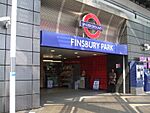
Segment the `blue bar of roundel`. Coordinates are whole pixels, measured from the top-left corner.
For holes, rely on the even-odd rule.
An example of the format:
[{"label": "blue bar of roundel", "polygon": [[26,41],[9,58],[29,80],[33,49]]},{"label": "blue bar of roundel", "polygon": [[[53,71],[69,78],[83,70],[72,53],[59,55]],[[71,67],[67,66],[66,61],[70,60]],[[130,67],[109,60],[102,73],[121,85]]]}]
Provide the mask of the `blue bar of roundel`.
[{"label": "blue bar of roundel", "polygon": [[[43,31],[41,31],[41,46],[55,47],[60,48],[76,49],[79,50],[93,51],[97,52],[110,53],[123,55],[127,55],[127,45],[122,45],[109,42],[107,42],[99,40],[90,39],[77,36],[73,36],[65,34],[61,34],[53,32]],[[111,50],[101,49],[102,46],[98,49],[99,48],[89,48],[91,47],[85,48],[87,47],[73,46],[71,44],[71,39],[74,40],[79,40],[88,41],[89,43],[93,42],[94,43],[100,43],[100,45],[105,45],[107,45],[112,46],[113,50],[109,49]]]}]

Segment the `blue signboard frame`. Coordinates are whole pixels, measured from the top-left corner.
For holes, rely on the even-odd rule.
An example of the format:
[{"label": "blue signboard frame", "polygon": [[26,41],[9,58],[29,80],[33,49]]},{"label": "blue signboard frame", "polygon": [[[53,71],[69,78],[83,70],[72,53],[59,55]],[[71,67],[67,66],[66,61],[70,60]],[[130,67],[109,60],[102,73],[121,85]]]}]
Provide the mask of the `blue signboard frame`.
[{"label": "blue signboard frame", "polygon": [[108,42],[100,40],[90,39],[77,36],[73,36],[65,34],[55,33],[56,32],[41,31],[41,46],[54,47],[61,48],[72,49],[81,50],[97,52],[108,53],[123,55],[127,55],[128,52],[127,45],[122,44],[118,44],[110,42]]}]

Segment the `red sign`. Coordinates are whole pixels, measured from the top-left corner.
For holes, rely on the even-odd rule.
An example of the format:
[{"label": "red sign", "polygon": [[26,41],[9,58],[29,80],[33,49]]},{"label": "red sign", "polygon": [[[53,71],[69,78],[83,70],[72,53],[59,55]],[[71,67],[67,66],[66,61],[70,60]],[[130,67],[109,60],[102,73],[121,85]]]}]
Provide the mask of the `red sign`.
[{"label": "red sign", "polygon": [[[100,36],[102,29],[101,24],[99,20],[96,15],[95,15],[91,13],[88,14],[84,16],[82,21],[80,21],[80,26],[82,26],[87,36],[91,38],[98,38]],[[93,19],[94,20],[96,24],[94,24],[88,21],[91,19]],[[96,30],[96,32],[94,33],[92,33],[88,30],[91,29]]]}]

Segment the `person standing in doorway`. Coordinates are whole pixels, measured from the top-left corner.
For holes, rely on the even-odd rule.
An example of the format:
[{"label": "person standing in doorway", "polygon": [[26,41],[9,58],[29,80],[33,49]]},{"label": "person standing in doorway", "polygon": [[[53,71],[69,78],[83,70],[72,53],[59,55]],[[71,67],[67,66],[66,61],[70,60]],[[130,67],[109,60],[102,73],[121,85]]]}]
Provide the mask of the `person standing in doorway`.
[{"label": "person standing in doorway", "polygon": [[108,92],[113,92],[111,93],[115,92],[116,80],[116,74],[114,69],[111,69],[111,73],[110,71],[109,75],[108,88]]}]

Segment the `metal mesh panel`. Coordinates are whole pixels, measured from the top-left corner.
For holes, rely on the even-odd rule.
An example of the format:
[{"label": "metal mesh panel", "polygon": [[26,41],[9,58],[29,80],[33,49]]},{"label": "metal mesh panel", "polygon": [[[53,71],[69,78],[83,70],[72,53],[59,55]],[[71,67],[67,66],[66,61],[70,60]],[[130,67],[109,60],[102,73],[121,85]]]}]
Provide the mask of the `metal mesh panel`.
[{"label": "metal mesh panel", "polygon": [[41,22],[40,26],[41,24],[41,29],[44,30],[46,30],[54,32],[56,31],[57,20],[58,18],[59,10],[61,6],[61,0],[42,0],[41,3]]},{"label": "metal mesh panel", "polygon": [[[57,32],[71,35],[83,36],[84,33],[83,28],[79,27],[79,20],[81,20],[81,15],[84,13],[91,13],[95,14],[99,18],[104,29],[101,34],[101,36],[96,40],[106,40],[112,42],[118,42],[118,37],[119,39],[121,35],[119,33],[120,30],[122,25],[127,25],[122,22],[126,19],[116,16],[117,15],[113,15],[107,12],[81,3],[74,0],[42,0],[41,13],[41,29],[43,30],[47,30],[53,32],[59,31]],[[124,42],[126,42],[125,40]]]}]

